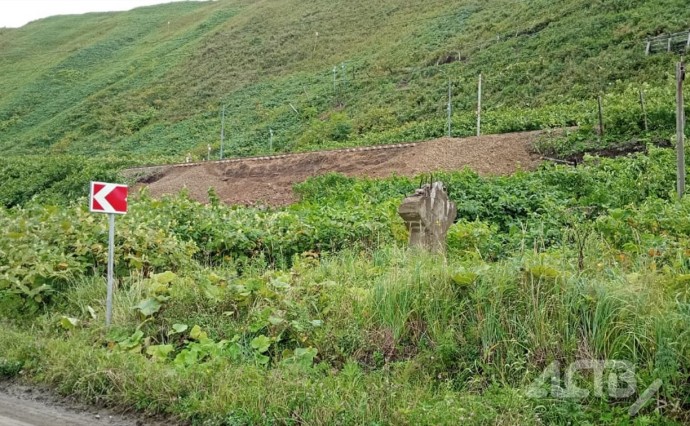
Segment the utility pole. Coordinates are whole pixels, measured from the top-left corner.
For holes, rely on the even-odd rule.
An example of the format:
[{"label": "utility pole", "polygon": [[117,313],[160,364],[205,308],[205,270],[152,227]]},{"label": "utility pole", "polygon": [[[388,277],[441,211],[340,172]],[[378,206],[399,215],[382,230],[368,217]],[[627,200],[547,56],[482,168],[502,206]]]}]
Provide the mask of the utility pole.
[{"label": "utility pole", "polygon": [[452,95],[451,82],[449,78],[448,83],[448,94],[447,115],[447,130],[448,136],[450,139],[451,135],[451,124],[452,104],[451,99]]},{"label": "utility pole", "polygon": [[676,114],[677,138],[677,144],[676,148],[677,154],[677,191],[679,199],[683,197],[685,190],[685,166],[684,143],[684,133],[685,121],[684,110],[683,87],[683,83],[685,76],[685,63],[681,60],[676,66],[676,81],[677,85],[676,96],[677,107]]},{"label": "utility pole", "polygon": [[225,110],[225,105],[224,104],[222,111],[221,130],[221,134],[220,155],[221,161],[224,157],[224,130]]},{"label": "utility pole", "polygon": [[271,129],[269,129],[270,134],[269,143],[269,148],[270,154],[273,154],[273,130]]},{"label": "utility pole", "polygon": [[482,89],[482,75],[480,72],[479,76],[478,87],[478,96],[477,117],[477,136],[481,136],[481,111]]}]

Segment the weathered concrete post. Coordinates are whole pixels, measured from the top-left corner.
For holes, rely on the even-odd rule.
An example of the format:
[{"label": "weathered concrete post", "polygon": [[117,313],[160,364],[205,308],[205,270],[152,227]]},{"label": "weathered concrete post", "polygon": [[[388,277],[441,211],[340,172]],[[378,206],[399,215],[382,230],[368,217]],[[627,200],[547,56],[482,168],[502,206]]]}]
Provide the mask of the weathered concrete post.
[{"label": "weathered concrete post", "polygon": [[416,191],[414,195],[405,198],[399,208],[398,212],[405,222],[409,233],[409,247],[418,247],[437,252],[443,252],[446,248],[446,237],[448,229],[455,220],[457,213],[457,206],[449,199],[442,182],[434,182],[430,184],[425,184]]}]

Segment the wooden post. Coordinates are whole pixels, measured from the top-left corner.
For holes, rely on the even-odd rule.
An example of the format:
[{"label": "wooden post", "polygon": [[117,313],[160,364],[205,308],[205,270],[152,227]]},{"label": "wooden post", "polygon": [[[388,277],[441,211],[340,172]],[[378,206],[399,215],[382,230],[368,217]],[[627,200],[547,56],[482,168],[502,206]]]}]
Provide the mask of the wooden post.
[{"label": "wooden post", "polygon": [[604,135],[603,113],[602,102],[602,97],[598,96],[597,100],[598,104],[598,109],[599,129],[599,136],[601,139]]},{"label": "wooden post", "polygon": [[672,42],[672,38],[670,37],[668,38],[667,47],[667,52],[671,52]]},{"label": "wooden post", "polygon": [[683,197],[685,189],[685,173],[684,138],[684,127],[685,121],[683,99],[683,82],[685,75],[685,68],[683,62],[678,62],[676,68],[677,91],[676,94],[677,109],[676,113],[677,139],[677,144],[676,148],[677,154],[677,191],[679,199]]},{"label": "wooden post", "polygon": [[639,92],[639,96],[641,107],[643,118],[644,128],[645,132],[648,132],[648,121],[645,103],[644,98],[644,94],[642,90],[640,88]]},{"label": "wooden post", "polygon": [[688,37],[686,45],[686,50],[690,50],[690,30],[688,33]]},{"label": "wooden post", "polygon": [[482,75],[480,72],[479,76],[478,85],[478,96],[477,117],[477,136],[481,136],[481,111],[482,89]]},{"label": "wooden post", "polygon": [[645,54],[646,55],[648,56],[650,53],[651,46],[651,42],[652,41],[648,40],[646,45]]}]

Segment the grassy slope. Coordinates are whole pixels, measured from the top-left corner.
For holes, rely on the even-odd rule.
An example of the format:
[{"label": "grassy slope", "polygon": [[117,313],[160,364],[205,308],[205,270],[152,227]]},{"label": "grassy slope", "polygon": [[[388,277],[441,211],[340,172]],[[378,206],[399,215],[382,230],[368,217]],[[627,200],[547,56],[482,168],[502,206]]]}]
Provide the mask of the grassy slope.
[{"label": "grassy slope", "polygon": [[[601,91],[616,91],[625,87],[616,80],[668,87],[673,56],[643,56],[643,39],[648,35],[686,28],[690,12],[680,0],[634,2],[542,1],[379,1],[228,1],[179,3],[137,9],[131,12],[50,18],[0,32],[0,150],[10,153],[41,152],[91,154],[106,151],[181,156],[189,150],[200,156],[209,142],[217,149],[220,104],[228,104],[228,133],[232,154],[264,152],[269,128],[276,132],[276,150],[316,148],[333,140],[352,143],[393,139],[427,137],[442,133],[442,123],[428,120],[443,118],[447,76],[453,76],[458,134],[467,133],[473,107],[476,74],[485,72],[485,106],[515,115],[523,113],[513,107],[558,106],[553,118],[514,125],[493,127],[497,130],[579,122],[590,106],[567,101],[588,99]],[[337,88],[333,88],[332,66],[343,63],[345,68],[339,66]]]}]

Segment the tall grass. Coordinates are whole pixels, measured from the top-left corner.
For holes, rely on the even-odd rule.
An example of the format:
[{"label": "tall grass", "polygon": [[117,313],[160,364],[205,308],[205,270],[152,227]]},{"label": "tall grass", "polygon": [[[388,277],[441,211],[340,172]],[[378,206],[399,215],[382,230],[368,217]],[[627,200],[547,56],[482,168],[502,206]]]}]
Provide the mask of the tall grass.
[{"label": "tall grass", "polygon": [[[101,280],[91,279],[80,283],[65,294],[60,307],[30,328],[5,323],[0,341],[0,352],[5,359],[20,360],[35,379],[56,385],[60,391],[92,400],[218,424],[235,423],[325,424],[344,423],[449,424],[462,417],[472,424],[530,424],[558,413],[564,407],[586,417],[582,409],[550,401],[544,414],[535,411],[537,402],[513,391],[529,384],[552,360],[564,363],[582,359],[618,359],[633,363],[641,380],[662,375],[675,402],[683,392],[690,350],[687,327],[690,316],[686,301],[660,283],[658,273],[638,266],[649,264],[644,256],[631,268],[602,264],[613,259],[602,250],[604,241],[598,236],[587,243],[585,271],[580,271],[574,253],[564,248],[538,253],[528,252],[490,264],[472,266],[465,257],[433,255],[389,246],[366,252],[346,250],[318,261],[297,261],[292,268],[291,290],[278,300],[257,298],[249,308],[229,316],[220,313],[231,305],[206,297],[200,287],[185,285],[174,293],[159,317],[143,322],[131,308],[147,293],[140,277],[118,288],[115,309],[119,333],[141,327],[154,338],[173,322],[200,323],[216,339],[233,330],[252,335],[247,326],[266,306],[291,306],[311,300],[310,315],[320,315],[324,328],[309,340],[318,350],[319,363],[305,370],[277,362],[267,367],[254,364],[250,357],[238,363],[222,357],[184,370],[149,360],[143,355],[103,349],[100,321],[105,289]],[[70,332],[58,331],[54,324],[63,312],[85,319],[88,306],[95,307],[100,319]],[[274,273],[264,267],[253,272],[255,277]],[[226,277],[230,270],[215,270],[215,274]]]}]

